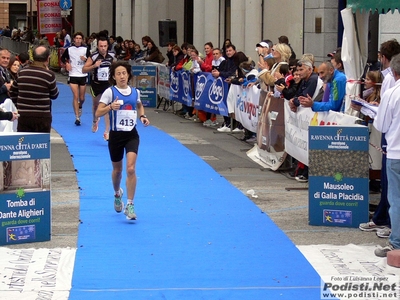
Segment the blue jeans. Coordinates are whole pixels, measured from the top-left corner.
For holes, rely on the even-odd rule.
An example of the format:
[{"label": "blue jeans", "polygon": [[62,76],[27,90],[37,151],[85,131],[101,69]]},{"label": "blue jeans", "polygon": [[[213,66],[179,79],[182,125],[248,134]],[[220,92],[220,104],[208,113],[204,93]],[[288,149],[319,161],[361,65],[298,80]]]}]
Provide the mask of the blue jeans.
[{"label": "blue jeans", "polygon": [[387,167],[388,189],[388,200],[390,205],[389,212],[391,223],[392,232],[389,238],[390,243],[394,246],[395,249],[400,249],[400,159],[387,159]]},{"label": "blue jeans", "polygon": [[[382,159],[381,180],[381,196],[380,201],[372,218],[372,221],[377,225],[383,225],[391,227],[389,212],[389,203],[387,197],[387,191],[388,187],[386,169],[386,155],[382,155]],[[385,137],[385,134],[382,134],[381,147],[386,152],[387,145]]]}]

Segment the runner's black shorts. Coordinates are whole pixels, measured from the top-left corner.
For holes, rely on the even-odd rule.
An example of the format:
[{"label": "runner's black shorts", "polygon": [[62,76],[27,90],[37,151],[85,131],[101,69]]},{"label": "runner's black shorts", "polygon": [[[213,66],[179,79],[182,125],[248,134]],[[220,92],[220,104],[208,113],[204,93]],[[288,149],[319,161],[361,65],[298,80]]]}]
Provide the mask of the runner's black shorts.
[{"label": "runner's black shorts", "polygon": [[80,86],[82,86],[86,85],[87,77],[69,77],[67,82],[69,83],[67,84],[76,84]]},{"label": "runner's black shorts", "polygon": [[109,81],[99,82],[92,81],[91,84],[91,93],[93,97],[96,97],[104,92],[110,85],[108,82]]},{"label": "runner's black shorts", "polygon": [[118,162],[122,160],[124,155],[124,149],[125,153],[132,152],[138,154],[139,142],[139,136],[135,127],[132,131],[110,131],[109,136],[108,145],[110,157],[112,162]]}]

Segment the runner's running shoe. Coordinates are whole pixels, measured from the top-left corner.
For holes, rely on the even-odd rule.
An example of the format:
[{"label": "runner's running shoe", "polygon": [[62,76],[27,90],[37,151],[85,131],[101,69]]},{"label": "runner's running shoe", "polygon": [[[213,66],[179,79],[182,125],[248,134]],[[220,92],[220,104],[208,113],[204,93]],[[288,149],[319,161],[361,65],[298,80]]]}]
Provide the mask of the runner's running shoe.
[{"label": "runner's running shoe", "polygon": [[123,189],[121,188],[120,187],[119,194],[114,194],[114,208],[117,213],[119,213],[123,210],[124,204],[122,200],[123,193]]},{"label": "runner's running shoe", "polygon": [[131,220],[136,220],[136,215],[134,209],[134,205],[132,204],[127,204],[125,209],[124,214],[126,215],[126,219]]},{"label": "runner's running shoe", "polygon": [[95,133],[98,131],[98,127],[99,119],[96,120],[98,121],[93,121],[92,124],[92,132]]}]

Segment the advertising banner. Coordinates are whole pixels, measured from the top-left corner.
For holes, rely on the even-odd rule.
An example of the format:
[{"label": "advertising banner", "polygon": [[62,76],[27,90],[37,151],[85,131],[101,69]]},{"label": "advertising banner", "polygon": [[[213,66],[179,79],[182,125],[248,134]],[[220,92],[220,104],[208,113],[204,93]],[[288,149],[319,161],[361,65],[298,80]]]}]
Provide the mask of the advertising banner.
[{"label": "advertising banner", "polygon": [[62,23],[60,1],[44,0],[38,0],[37,6],[38,8],[38,27],[41,34],[53,34],[62,30]]},{"label": "advertising banner", "polygon": [[257,132],[260,110],[259,101],[260,89],[255,86],[248,88],[236,85],[231,85],[232,92],[230,95],[236,98],[234,112],[235,110],[235,119],[243,125],[243,127],[253,132]]},{"label": "advertising banner", "polygon": [[192,106],[192,90],[193,92],[192,83],[192,77],[189,71],[185,71],[180,70],[178,71],[170,71],[170,100],[179,102],[188,106]]},{"label": "advertising banner", "polygon": [[144,107],[156,107],[157,101],[157,90],[156,86],[157,66],[153,65],[133,65],[132,68],[132,74],[133,76],[132,81],[132,85],[140,91],[140,95],[141,101]]},{"label": "advertising banner", "polygon": [[50,189],[50,177],[51,173],[50,164],[50,134],[20,133],[13,132],[0,136],[0,223],[0,245],[7,245],[31,242],[49,241],[51,237],[51,212]]},{"label": "advertising banner", "polygon": [[181,83],[182,91],[181,95],[182,95],[180,102],[187,105],[188,106],[192,106],[193,104],[193,96],[194,92],[193,79],[193,75],[188,71],[180,71],[180,80],[179,82]]},{"label": "advertising banner", "polygon": [[[266,168],[269,168],[276,171],[282,164],[286,158],[285,145],[284,143],[285,139],[284,105],[284,99],[272,97],[268,97],[265,101],[259,118],[258,119],[258,126],[256,127],[257,137],[257,144],[252,149],[247,152],[247,155],[253,160]],[[254,104],[254,107],[259,100],[259,94],[257,97],[253,97]]]},{"label": "advertising banner", "polygon": [[195,109],[201,110],[219,115],[228,116],[227,105],[226,101],[229,87],[227,83],[221,77],[215,78],[209,73],[204,73],[202,72],[194,75],[195,81]]},{"label": "advertising banner", "polygon": [[158,64],[157,66],[158,70],[158,80],[157,80],[158,96],[167,99],[171,98],[170,97],[170,75],[169,77],[170,70],[168,67],[162,64]]},{"label": "advertising banner", "polygon": [[180,71],[170,71],[170,94],[169,99],[172,101],[182,102],[178,100],[182,98],[183,90],[181,80]]},{"label": "advertising banner", "polygon": [[366,126],[355,125],[351,126],[309,126],[309,225],[316,225],[352,227],[357,228],[361,222],[368,222],[369,216],[369,159],[368,155],[369,143],[369,132]]},{"label": "advertising banner", "polygon": [[287,153],[299,161],[308,166],[308,155],[309,143],[308,136],[309,126],[319,126],[342,125],[348,125],[355,124],[358,118],[350,115],[346,115],[342,113],[332,111],[324,112],[314,112],[311,108],[298,107],[297,112],[292,112],[287,101],[285,101],[284,109],[285,107],[285,149]]}]

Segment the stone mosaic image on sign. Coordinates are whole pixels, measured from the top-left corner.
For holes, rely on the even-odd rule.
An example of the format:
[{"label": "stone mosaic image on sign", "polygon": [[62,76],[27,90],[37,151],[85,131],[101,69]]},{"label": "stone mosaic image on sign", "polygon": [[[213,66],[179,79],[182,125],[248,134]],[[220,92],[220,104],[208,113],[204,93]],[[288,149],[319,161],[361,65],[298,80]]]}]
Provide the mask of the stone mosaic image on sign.
[{"label": "stone mosaic image on sign", "polygon": [[310,176],[325,176],[329,177],[334,176],[339,173],[345,178],[369,178],[368,165],[368,157],[364,151],[347,151],[337,150],[333,151],[327,150],[309,150],[309,158]]}]

